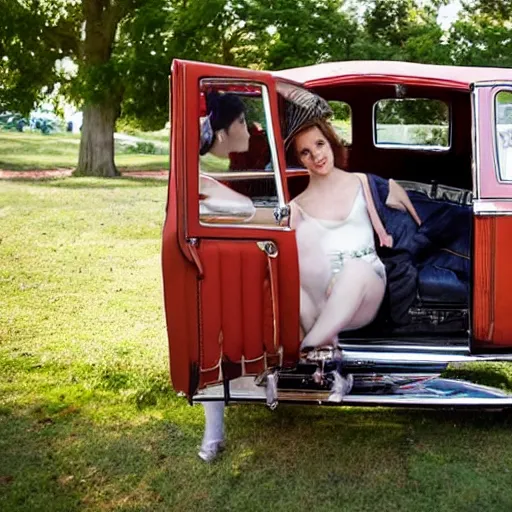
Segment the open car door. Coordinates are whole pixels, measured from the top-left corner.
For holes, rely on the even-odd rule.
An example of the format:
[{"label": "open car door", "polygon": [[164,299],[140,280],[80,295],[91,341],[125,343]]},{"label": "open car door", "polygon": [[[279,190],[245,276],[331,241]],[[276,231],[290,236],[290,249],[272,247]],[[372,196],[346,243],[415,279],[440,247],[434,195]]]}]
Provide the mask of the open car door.
[{"label": "open car door", "polygon": [[510,262],[512,251],[512,83],[484,83],[476,83],[474,91],[475,140],[476,144],[475,164],[474,241],[473,333],[473,351],[512,351],[512,287],[512,266]]},{"label": "open car door", "polygon": [[[174,389],[183,392],[191,399],[199,389],[245,375],[256,375],[270,367],[296,362],[299,354],[299,275],[295,235],[286,222],[288,196],[283,145],[279,123],[278,100],[273,77],[268,73],[185,61],[175,60],[172,67],[171,90],[171,166],[166,220],[164,227],[162,256],[165,304],[170,352],[171,376]],[[250,137],[248,153],[230,155],[229,159],[220,159],[208,154],[200,157],[200,126],[206,114],[205,96],[211,91],[236,94],[245,104]],[[240,193],[253,202],[253,213],[249,216],[216,212],[202,207],[205,196],[200,190],[200,180],[212,180]]]}]

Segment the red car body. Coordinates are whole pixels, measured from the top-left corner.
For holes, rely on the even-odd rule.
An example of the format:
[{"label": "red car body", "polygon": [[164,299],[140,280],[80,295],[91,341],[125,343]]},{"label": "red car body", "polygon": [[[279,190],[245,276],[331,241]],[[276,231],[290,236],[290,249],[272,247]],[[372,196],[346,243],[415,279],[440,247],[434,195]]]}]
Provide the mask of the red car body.
[{"label": "red car body", "polygon": [[[343,349],[350,368],[360,368],[361,375],[418,374],[438,375],[440,364],[480,360],[507,360],[512,352],[512,232],[512,180],[505,176],[498,156],[497,95],[512,93],[512,69],[470,68],[379,61],[329,63],[271,73],[177,60],[173,62],[171,79],[171,161],[166,218],[163,233],[162,258],[165,304],[170,352],[171,379],[175,389],[193,399],[216,399],[208,391],[223,383],[223,398],[239,401],[244,397],[264,402],[266,395],[252,389],[238,396],[230,384],[245,378],[255,382],[274,371],[294,370],[299,363],[299,273],[295,233],[285,224],[257,224],[204,223],[200,219],[198,186],[199,120],[204,113],[203,82],[223,84],[236,91],[260,90],[267,117],[265,127],[272,148],[255,149],[260,156],[266,150],[272,159],[273,177],[277,189],[275,209],[278,218],[286,212],[286,204],[307,184],[307,173],[287,166],[282,129],[282,100],[279,89],[293,83],[332,101],[342,101],[350,106],[352,139],[347,170],[365,170],[381,177],[426,184],[434,183],[471,193],[471,275],[467,309],[467,329],[458,334],[456,344],[439,332],[432,336],[408,337],[383,336],[368,343],[363,340],[346,342]],[[403,145],[393,146],[376,143],[375,108],[379,101],[400,98],[439,100],[450,107],[449,145],[443,150]],[[269,179],[262,169],[243,176],[242,171],[215,177],[242,192],[249,181],[254,188]],[[326,390],[280,393],[280,400],[316,402]],[[372,404],[375,397],[353,401]],[[238,154],[237,170],[244,159]],[[511,398],[501,397],[504,405]]]}]

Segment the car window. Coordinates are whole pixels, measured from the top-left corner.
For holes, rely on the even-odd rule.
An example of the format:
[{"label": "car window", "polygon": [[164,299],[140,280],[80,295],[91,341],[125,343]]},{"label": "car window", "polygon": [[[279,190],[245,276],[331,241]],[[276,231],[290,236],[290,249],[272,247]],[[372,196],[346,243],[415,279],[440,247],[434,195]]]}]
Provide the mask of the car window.
[{"label": "car window", "polygon": [[278,189],[282,192],[277,161],[277,152],[271,126],[271,116],[267,88],[261,84],[230,80],[202,79],[200,86],[200,154],[198,158],[199,186],[199,200],[200,222],[208,224],[253,224],[276,225],[273,215],[273,209],[278,203]]},{"label": "car window", "polygon": [[500,91],[495,98],[495,114],[496,136],[497,155],[499,175],[501,180],[508,181],[512,181],[512,92],[504,91]]},{"label": "car window", "polygon": [[408,98],[406,99],[387,99],[381,100],[374,105],[374,142],[376,146],[428,150],[447,150],[450,145],[450,110],[448,104],[440,100]]}]

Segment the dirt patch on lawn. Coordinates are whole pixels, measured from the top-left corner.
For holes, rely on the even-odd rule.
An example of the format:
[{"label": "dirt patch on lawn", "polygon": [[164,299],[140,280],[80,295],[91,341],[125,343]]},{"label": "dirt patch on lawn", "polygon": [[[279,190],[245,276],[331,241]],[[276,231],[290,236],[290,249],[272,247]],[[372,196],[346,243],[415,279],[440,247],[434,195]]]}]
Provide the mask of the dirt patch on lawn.
[{"label": "dirt patch on lawn", "polygon": [[57,178],[66,177],[71,176],[72,170],[68,169],[57,169],[53,170],[44,170],[22,171],[18,171],[0,170],[0,179],[34,179]]},{"label": "dirt patch on lawn", "polygon": [[[32,180],[39,179],[44,179],[70,177],[72,174],[72,169],[35,170],[21,171],[0,170],[0,179],[28,179]],[[121,170],[121,176],[126,177],[161,179],[168,179],[168,171],[164,170],[150,171],[145,170],[137,171],[131,171]]]}]

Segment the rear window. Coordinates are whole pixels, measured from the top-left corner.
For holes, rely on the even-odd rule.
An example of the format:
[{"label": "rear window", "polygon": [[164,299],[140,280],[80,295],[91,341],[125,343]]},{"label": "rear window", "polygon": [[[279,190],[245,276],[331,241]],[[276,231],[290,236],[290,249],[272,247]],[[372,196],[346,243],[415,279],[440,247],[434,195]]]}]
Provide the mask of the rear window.
[{"label": "rear window", "polygon": [[381,100],[374,105],[374,142],[376,146],[391,148],[402,148],[428,150],[447,150],[450,146],[450,110],[448,104],[439,100],[406,98],[408,99],[389,99]]},{"label": "rear window", "polygon": [[352,145],[352,115],[350,106],[346,102],[340,101],[327,101],[333,112],[333,114],[330,121],[337,133],[339,138],[347,145]]},{"label": "rear window", "polygon": [[496,95],[495,106],[496,140],[499,174],[502,181],[512,181],[512,92],[502,91]]}]

